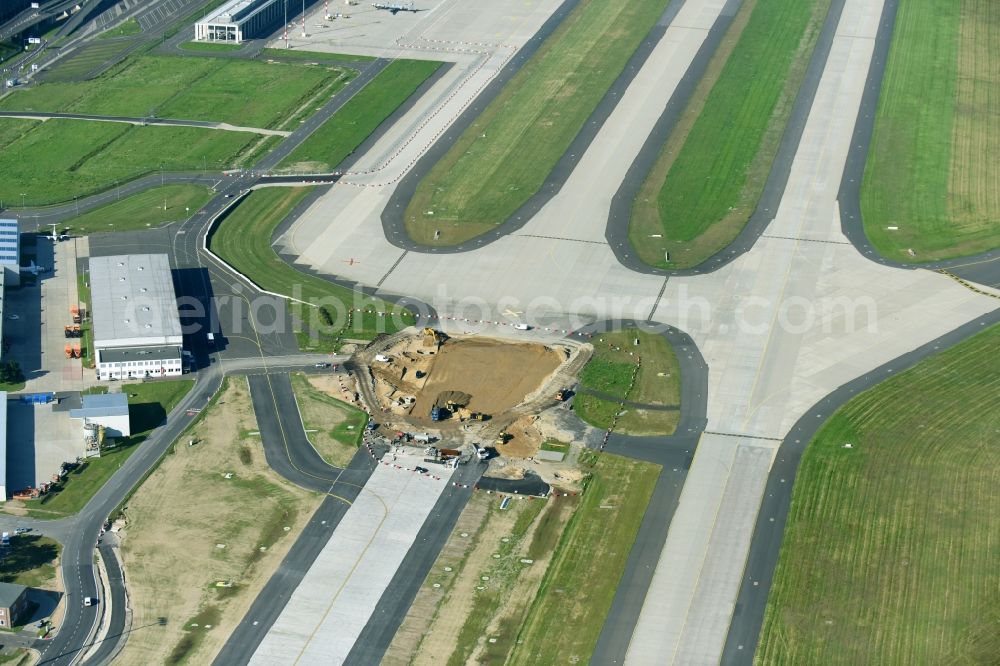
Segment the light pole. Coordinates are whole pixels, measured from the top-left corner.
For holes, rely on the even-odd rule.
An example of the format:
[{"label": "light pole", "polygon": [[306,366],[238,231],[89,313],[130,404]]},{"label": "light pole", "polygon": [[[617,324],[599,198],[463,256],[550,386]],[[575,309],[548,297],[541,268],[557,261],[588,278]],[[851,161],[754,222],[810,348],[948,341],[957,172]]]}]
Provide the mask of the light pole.
[{"label": "light pole", "polygon": [[21,193],[22,199],[22,209],[25,208],[25,199],[26,195],[25,193]]}]

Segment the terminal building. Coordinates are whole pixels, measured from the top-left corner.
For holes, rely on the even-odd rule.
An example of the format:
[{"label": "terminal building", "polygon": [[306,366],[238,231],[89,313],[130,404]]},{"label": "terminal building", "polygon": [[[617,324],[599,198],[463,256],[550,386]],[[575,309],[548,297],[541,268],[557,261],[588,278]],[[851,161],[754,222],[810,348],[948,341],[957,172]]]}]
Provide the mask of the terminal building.
[{"label": "terminal building", "polygon": [[[195,24],[195,41],[225,42],[238,44],[247,39],[266,36],[283,24],[286,9],[284,0],[228,0]],[[313,4],[311,0],[305,4]]]},{"label": "terminal building", "polygon": [[167,254],[136,254],[90,258],[91,312],[97,378],[101,380],[158,378],[183,375],[182,354],[183,337]]}]

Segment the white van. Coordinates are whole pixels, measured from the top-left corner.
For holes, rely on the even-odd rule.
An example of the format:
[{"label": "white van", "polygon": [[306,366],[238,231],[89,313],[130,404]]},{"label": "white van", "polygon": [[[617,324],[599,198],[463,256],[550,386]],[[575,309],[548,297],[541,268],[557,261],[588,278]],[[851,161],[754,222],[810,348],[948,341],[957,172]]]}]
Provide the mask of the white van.
[{"label": "white van", "polygon": [[84,597],[83,602],[84,607],[89,607],[97,605],[98,601],[97,597],[91,597],[87,596],[89,597]]}]

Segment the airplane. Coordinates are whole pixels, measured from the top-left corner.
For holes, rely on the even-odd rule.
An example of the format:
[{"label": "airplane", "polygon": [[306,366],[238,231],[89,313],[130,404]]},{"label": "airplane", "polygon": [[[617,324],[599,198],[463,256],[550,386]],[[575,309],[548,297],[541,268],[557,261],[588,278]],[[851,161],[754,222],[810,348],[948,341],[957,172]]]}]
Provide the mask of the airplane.
[{"label": "airplane", "polygon": [[402,3],[398,2],[376,2],[371,5],[376,9],[389,11],[393,15],[394,15],[401,11],[416,13],[421,10],[414,8],[413,2]]},{"label": "airplane", "polygon": [[29,273],[37,277],[39,273],[44,273],[49,270],[45,267],[36,265],[32,260],[29,266],[23,266],[19,267],[21,272],[25,273]]}]

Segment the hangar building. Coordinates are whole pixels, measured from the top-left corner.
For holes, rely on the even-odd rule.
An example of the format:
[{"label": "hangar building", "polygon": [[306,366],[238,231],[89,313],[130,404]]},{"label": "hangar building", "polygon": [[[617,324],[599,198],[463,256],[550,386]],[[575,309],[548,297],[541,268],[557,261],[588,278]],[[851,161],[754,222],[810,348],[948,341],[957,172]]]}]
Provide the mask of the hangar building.
[{"label": "hangar building", "polygon": [[90,258],[91,309],[97,378],[101,380],[178,376],[183,373],[182,360],[183,337],[167,254],[136,254]]},{"label": "hangar building", "polygon": [[267,36],[270,32],[283,24],[285,8],[285,3],[281,0],[229,0],[195,23],[195,41],[219,41],[239,44],[245,39]]}]

